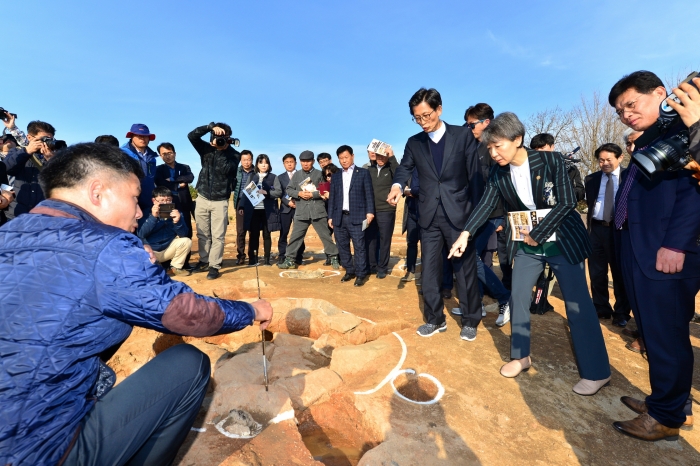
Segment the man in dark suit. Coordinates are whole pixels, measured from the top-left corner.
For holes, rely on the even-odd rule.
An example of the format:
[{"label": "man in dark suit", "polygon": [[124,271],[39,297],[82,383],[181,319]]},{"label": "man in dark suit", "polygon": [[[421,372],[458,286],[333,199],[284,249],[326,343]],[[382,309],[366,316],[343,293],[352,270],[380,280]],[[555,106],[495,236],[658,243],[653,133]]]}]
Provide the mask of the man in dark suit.
[{"label": "man in dark suit", "polygon": [[[592,248],[592,252],[588,259],[588,266],[592,298],[599,318],[606,319],[613,317],[613,324],[624,328],[630,318],[630,307],[626,294],[614,244],[614,230],[612,222],[615,195],[618,190],[620,177],[624,170],[620,164],[623,158],[622,148],[613,143],[605,143],[594,152],[601,170],[587,176],[585,180],[586,199],[588,207],[587,220],[587,227]],[[614,310],[610,304],[608,286],[608,265],[612,273],[615,302]]]},{"label": "man in dark suit", "polygon": [[[651,393],[644,401],[622,396],[621,401],[639,416],[633,420],[613,423],[614,427],[624,434],[643,440],[677,440],[680,428],[686,420],[684,409],[690,393],[693,374],[693,351],[689,334],[689,322],[694,317],[696,295],[700,289],[700,211],[697,207],[700,196],[700,188],[689,170],[657,171],[648,176],[633,162],[623,175],[617,194],[613,220],[617,229],[616,244],[619,248],[623,280],[641,336],[647,349]],[[686,119],[674,125],[665,133],[657,121],[660,105],[668,96],[662,81],[653,72],[637,71],[619,80],[610,91],[609,102],[616,110],[623,124],[635,130],[644,132],[635,142],[635,155],[675,132],[686,129],[693,122]]]},{"label": "man in dark suit", "polygon": [[[415,167],[420,182],[419,225],[421,229],[422,279],[425,324],[419,327],[417,334],[426,337],[446,330],[443,298],[440,293],[442,278],[443,246],[453,244],[458,237],[472,210],[478,203],[484,184],[479,163],[476,140],[468,128],[446,124],[440,118],[442,111],[441,96],[437,90],[421,88],[409,100],[409,108],[415,122],[424,130],[408,139],[403,158],[394,177],[394,184],[387,200],[394,205],[398,202]],[[452,260],[454,270],[457,280],[457,293],[460,303],[462,326],[460,338],[472,342],[476,337],[476,329],[482,317],[476,273],[476,259],[474,247],[471,243],[463,255]]]},{"label": "man in dark suit", "polygon": [[[278,263],[281,264],[285,261],[288,238],[295,213],[296,205],[295,201],[286,192],[289,182],[296,171],[296,167],[297,161],[295,155],[288,153],[283,157],[283,164],[285,168],[285,172],[279,175],[275,181],[275,189],[282,192],[280,207],[280,221],[281,225],[280,234],[278,242]],[[303,256],[305,249],[305,244],[303,241],[295,257],[295,262],[298,266],[302,264]]]},{"label": "man in dark suit", "polygon": [[[176,162],[176,154],[174,146],[170,143],[164,142],[157,147],[157,151],[164,163],[156,168],[155,179],[155,185],[167,187],[171,191],[173,200],[178,211],[182,214],[185,225],[188,231],[188,238],[192,239],[192,216],[194,212],[194,205],[188,184],[194,182],[194,176],[189,166]],[[189,261],[189,255],[186,264],[187,265]]]},{"label": "man in dark suit", "polygon": [[[342,263],[346,269],[346,274],[341,278],[341,282],[346,282],[355,278],[354,286],[362,286],[366,282],[369,271],[363,228],[363,222],[371,223],[375,216],[374,195],[372,184],[368,170],[355,166],[353,150],[350,146],[344,145],[336,150],[342,169],[332,176],[328,204],[328,226],[333,229]],[[350,243],[351,239],[354,250],[354,258],[350,250]]]}]

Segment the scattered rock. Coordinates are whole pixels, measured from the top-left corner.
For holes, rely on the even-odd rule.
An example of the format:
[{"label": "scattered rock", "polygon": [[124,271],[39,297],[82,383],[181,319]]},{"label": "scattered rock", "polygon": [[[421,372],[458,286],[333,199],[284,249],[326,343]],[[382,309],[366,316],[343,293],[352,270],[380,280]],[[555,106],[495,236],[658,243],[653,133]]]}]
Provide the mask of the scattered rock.
[{"label": "scattered rock", "polygon": [[315,343],[312,339],[295,335],[292,335],[284,333],[276,333],[273,340],[274,344],[278,347],[288,346],[303,347],[311,347]]}]

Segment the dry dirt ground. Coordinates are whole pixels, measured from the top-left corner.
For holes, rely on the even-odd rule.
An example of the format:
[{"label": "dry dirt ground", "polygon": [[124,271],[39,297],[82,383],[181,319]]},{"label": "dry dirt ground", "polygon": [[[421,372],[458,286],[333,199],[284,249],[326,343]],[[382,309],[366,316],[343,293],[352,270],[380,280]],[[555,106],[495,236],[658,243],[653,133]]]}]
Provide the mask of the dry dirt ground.
[{"label": "dry dirt ground", "polygon": [[[388,385],[366,399],[365,404],[380,406],[388,412],[388,429],[399,435],[421,439],[414,446],[416,455],[409,451],[394,452],[400,460],[375,463],[391,465],[422,464],[453,465],[479,464],[490,465],[515,464],[682,464],[687,465],[700,464],[700,429],[682,432],[678,442],[645,443],[620,435],[611,427],[611,422],[636,417],[618,399],[625,394],[641,398],[650,392],[647,361],[642,357],[625,349],[628,339],[607,321],[600,322],[612,365],[612,382],[594,397],[582,397],[572,392],[572,387],[578,380],[562,300],[557,285],[550,300],[556,310],[542,316],[532,315],[532,347],[533,369],[514,379],[506,379],[499,375],[499,367],[508,360],[510,325],[498,329],[494,324],[497,314],[492,308],[479,327],[476,340],[468,343],[459,339],[459,321],[449,316],[447,332],[426,339],[416,335],[415,328],[422,324],[421,299],[417,282],[403,283],[397,266],[393,275],[379,281],[374,275],[363,288],[354,288],[351,282],[341,284],[338,276],[308,280],[282,278],[277,267],[259,267],[263,298],[320,298],[356,315],[378,323],[399,320],[407,325],[398,332],[407,346],[407,357],[403,367],[435,376],[446,389],[443,398],[436,405],[424,406],[407,403],[396,397]],[[235,266],[235,221],[228,230],[225,258],[220,279],[208,281],[203,273],[181,279],[196,291],[208,295],[224,289],[230,297],[255,298],[255,267]],[[322,246],[311,228],[307,237],[307,250],[315,252],[299,270],[332,269],[323,265]],[[392,247],[392,263],[405,256],[405,239],[398,219]],[[700,325],[692,323],[691,338],[696,357],[700,351]],[[692,394],[695,399],[700,399],[700,369],[696,358]],[[387,366],[392,367],[400,358],[400,347],[396,344],[396,354]],[[126,344],[134,348],[140,344],[136,333]],[[264,449],[271,446],[252,442],[245,448]],[[276,425],[274,435],[285,436],[284,426]],[[180,464],[209,464],[204,462],[180,460]],[[448,309],[457,305],[453,298],[445,304]],[[276,252],[276,234],[273,239],[273,257]],[[191,432],[188,444],[198,433]],[[694,404],[696,413],[700,415],[700,408]],[[393,455],[387,442],[388,456]]]}]

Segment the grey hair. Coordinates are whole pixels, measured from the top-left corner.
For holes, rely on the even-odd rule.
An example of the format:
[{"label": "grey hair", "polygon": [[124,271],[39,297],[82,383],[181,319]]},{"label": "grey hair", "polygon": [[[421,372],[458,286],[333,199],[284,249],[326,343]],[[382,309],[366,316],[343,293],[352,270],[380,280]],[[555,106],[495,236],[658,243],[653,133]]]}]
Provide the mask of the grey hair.
[{"label": "grey hair", "polygon": [[626,145],[628,141],[629,136],[636,132],[638,132],[632,128],[630,128],[628,127],[623,133],[623,137],[622,135],[623,141],[623,145]]},{"label": "grey hair", "polygon": [[515,114],[511,112],[503,112],[495,117],[483,131],[481,135],[481,143],[485,145],[504,139],[513,141],[518,137],[522,138],[520,146],[522,148],[525,134],[525,128],[523,124]]}]

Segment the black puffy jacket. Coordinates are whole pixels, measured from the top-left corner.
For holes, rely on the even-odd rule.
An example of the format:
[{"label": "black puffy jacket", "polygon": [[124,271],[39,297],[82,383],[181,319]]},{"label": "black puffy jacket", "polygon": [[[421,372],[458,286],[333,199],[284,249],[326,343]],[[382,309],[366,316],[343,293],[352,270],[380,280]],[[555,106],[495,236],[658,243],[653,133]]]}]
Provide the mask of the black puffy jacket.
[{"label": "black puffy jacket", "polygon": [[198,177],[196,187],[198,194],[210,201],[228,200],[231,190],[235,188],[236,171],[242,155],[230,146],[222,151],[216,149],[209,143],[202,140],[202,136],[210,132],[215,123],[207,125],[198,127],[188,134],[188,138],[195,149],[200,155],[202,167]]}]

